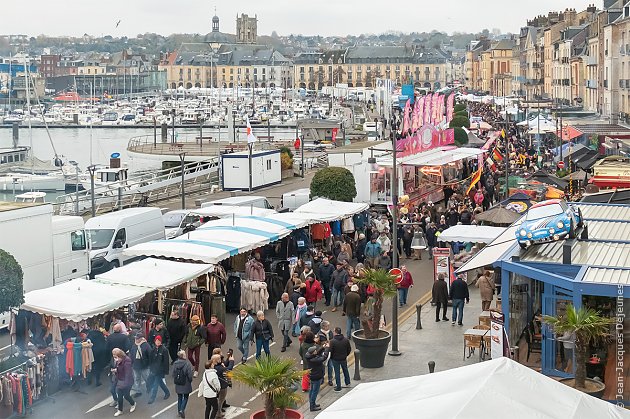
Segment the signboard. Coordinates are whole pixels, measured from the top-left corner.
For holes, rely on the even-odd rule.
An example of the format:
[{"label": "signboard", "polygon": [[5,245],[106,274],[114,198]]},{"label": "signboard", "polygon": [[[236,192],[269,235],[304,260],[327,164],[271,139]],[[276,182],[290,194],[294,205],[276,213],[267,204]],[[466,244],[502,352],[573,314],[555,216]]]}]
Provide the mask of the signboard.
[{"label": "signboard", "polygon": [[491,357],[494,359],[505,356],[509,357],[510,353],[509,342],[504,326],[505,317],[503,313],[496,311],[490,311],[490,341]]},{"label": "signboard", "polygon": [[414,93],[414,88],[413,84],[402,84],[401,94],[406,96],[410,100],[410,104],[413,105],[415,100]]},{"label": "signboard", "polygon": [[426,123],[412,136],[401,139],[397,141],[397,150],[399,150],[399,157],[416,154],[442,146],[450,145],[454,144],[454,129],[438,130],[432,125]]},{"label": "signboard", "polygon": [[398,268],[391,268],[389,272],[391,275],[396,277],[394,280],[395,284],[397,285],[401,283],[402,281],[402,271]]},{"label": "signboard", "polygon": [[443,274],[448,288],[450,293],[450,286],[452,277],[451,272],[452,272],[451,261],[451,248],[433,248],[434,274],[434,281],[437,281],[439,274]]}]

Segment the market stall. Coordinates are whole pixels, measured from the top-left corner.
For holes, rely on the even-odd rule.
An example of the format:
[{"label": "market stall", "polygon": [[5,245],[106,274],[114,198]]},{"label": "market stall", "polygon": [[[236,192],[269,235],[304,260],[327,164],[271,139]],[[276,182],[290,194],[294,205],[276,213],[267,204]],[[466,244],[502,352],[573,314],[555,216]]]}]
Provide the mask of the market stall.
[{"label": "market stall", "polygon": [[439,237],[439,241],[446,242],[453,242],[490,243],[506,230],[502,227],[500,227],[469,225],[455,225],[443,231]]},{"label": "market stall", "polygon": [[[508,358],[500,358],[431,374],[360,384],[319,414],[317,419],[344,419],[349,417],[374,418],[390,417],[416,419],[422,411],[422,417],[427,419],[452,417],[485,418],[505,417],[507,411],[511,417],[524,418],[538,417],[571,419],[584,418],[606,418],[615,419],[630,418],[630,412],[605,401],[597,399],[541,374]],[[466,387],[456,387],[452,383],[466,383]],[[453,400],[457,400],[457,407],[454,412]],[[401,389],[413,389],[413,391],[401,391]]]},{"label": "market stall", "polygon": [[323,198],[318,198],[301,206],[293,212],[297,214],[307,214],[318,222],[323,222],[339,220],[345,218],[350,217],[358,213],[365,211],[369,208],[369,204],[365,203],[345,202],[331,200]]}]

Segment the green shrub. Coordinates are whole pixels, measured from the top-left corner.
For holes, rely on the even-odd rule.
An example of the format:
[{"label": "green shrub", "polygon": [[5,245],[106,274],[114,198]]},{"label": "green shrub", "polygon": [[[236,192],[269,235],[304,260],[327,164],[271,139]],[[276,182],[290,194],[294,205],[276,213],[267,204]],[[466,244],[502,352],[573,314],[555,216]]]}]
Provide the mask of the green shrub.
[{"label": "green shrub", "polygon": [[291,148],[287,147],[288,146],[284,146],[280,148],[280,152],[282,153],[286,153],[289,157],[289,158],[293,159],[294,156],[292,151]]},{"label": "green shrub", "polygon": [[454,130],[454,140],[456,145],[461,146],[466,145],[468,142],[468,136],[464,129],[460,127],[455,127]]},{"label": "green shrub", "polygon": [[461,111],[459,111],[454,113],[454,117],[460,116],[464,117],[468,119],[469,116],[467,111],[465,110]]},{"label": "green shrub", "polygon": [[454,105],[454,112],[458,112],[464,110],[466,110],[466,105],[462,103],[459,103]]},{"label": "green shrub", "polygon": [[328,167],[317,172],[313,178],[310,187],[311,197],[321,197],[339,201],[352,202],[357,194],[354,176],[348,169],[340,167]]},{"label": "green shrub", "polygon": [[459,128],[464,127],[468,128],[469,126],[470,128],[470,122],[468,118],[460,115],[454,117],[449,126],[452,128],[459,127]]},{"label": "green shrub", "polygon": [[19,264],[12,255],[3,250],[0,249],[0,312],[4,312],[8,311],[12,308],[20,306],[24,302],[23,289],[23,271]]}]

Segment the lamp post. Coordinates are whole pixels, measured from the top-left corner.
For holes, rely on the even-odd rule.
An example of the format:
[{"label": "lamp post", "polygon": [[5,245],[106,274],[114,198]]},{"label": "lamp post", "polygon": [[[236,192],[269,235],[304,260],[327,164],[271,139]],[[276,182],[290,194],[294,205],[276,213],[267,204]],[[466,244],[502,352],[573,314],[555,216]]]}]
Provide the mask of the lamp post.
[{"label": "lamp post", "polygon": [[157,140],[157,121],[155,116],[153,116],[153,125],[154,143],[154,149],[156,148]]},{"label": "lamp post", "polygon": [[78,164],[74,164],[75,168],[76,179],[75,190],[75,215],[79,217],[79,169]]},{"label": "lamp post", "polygon": [[[395,137],[393,138],[392,153],[392,184],[391,188],[392,192],[392,236],[393,240],[392,253],[392,268],[398,268],[398,236],[397,232],[398,222],[398,187],[397,164],[397,141]],[[398,349],[398,293],[396,293],[392,299],[392,349],[387,353],[391,356],[399,356],[402,354]]]},{"label": "lamp post", "polygon": [[186,153],[182,152],[183,153],[179,153],[180,162],[181,180],[181,209],[185,209],[185,191],[184,170],[184,165]]},{"label": "lamp post", "polygon": [[91,196],[91,216],[94,217],[96,216],[95,195],[94,187],[95,189],[94,182],[95,182],[94,178],[96,167],[97,166],[91,165],[87,167],[90,175],[91,192],[90,190]]},{"label": "lamp post", "polygon": [[176,112],[174,108],[173,108],[171,112],[172,116],[172,142],[174,145],[175,141],[175,118]]}]

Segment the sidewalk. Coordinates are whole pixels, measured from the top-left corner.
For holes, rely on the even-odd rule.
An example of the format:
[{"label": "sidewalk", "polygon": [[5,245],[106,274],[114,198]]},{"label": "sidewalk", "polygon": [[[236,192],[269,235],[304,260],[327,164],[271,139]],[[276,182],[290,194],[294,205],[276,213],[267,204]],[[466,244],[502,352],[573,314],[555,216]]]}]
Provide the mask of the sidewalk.
[{"label": "sidewalk", "polygon": [[[470,303],[465,306],[463,326],[452,326],[450,321],[435,322],[435,308],[428,303],[422,306],[422,330],[416,330],[416,313],[399,324],[399,350],[403,355],[396,357],[387,356],[385,360],[385,367],[376,369],[360,369],[361,381],[352,381],[351,386],[354,387],[361,383],[428,374],[428,361],[435,361],[435,372],[472,364],[479,361],[478,350],[469,358],[463,360],[463,335],[464,331],[478,324],[478,318],[482,311],[478,287],[470,285]],[[316,401],[321,405],[322,411],[351,390],[344,388],[341,393],[335,393],[332,388],[324,384]],[[310,412],[307,399],[309,394],[303,392],[306,402],[300,409],[306,419],[315,418],[319,412]],[[351,379],[354,375],[354,364],[349,367]],[[452,311],[450,306],[446,316],[451,319]]]}]

